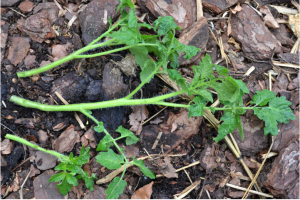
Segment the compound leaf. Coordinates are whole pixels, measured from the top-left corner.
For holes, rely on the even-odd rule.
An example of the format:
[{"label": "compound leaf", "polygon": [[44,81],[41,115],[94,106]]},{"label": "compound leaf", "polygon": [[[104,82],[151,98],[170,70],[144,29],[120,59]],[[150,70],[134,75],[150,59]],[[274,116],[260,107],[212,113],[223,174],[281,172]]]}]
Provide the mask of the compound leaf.
[{"label": "compound leaf", "polygon": [[269,105],[268,107],[258,108],[254,107],[254,114],[258,116],[257,117],[265,122],[264,134],[266,135],[269,133],[273,136],[278,134],[278,130],[277,126],[278,122],[281,123],[289,123],[290,120],[295,120],[296,118],[293,112],[289,106],[291,105],[291,102],[287,101],[285,97],[284,96],[280,97],[275,97],[270,100],[269,99],[271,95],[267,95],[267,98],[257,98],[254,102],[258,102],[259,106],[260,104],[264,105],[268,101],[269,101]]},{"label": "compound leaf", "polygon": [[136,160],[133,156],[133,160],[132,162],[133,164],[138,166],[140,168],[144,175],[152,179],[155,179],[155,175],[151,170],[146,167],[143,161],[144,160]]},{"label": "compound leaf", "polygon": [[266,90],[260,91],[256,91],[256,95],[254,95],[252,99],[254,100],[249,103],[259,105],[261,106],[264,106],[272,99],[276,97],[276,96],[275,92],[271,91],[264,89]]},{"label": "compound leaf", "polygon": [[122,163],[124,163],[124,160],[123,156],[117,154],[112,151],[114,150],[109,149],[108,152],[102,152],[97,156],[96,157],[96,161],[100,163],[103,166],[109,169],[116,169],[120,168]]},{"label": "compound leaf", "polygon": [[120,133],[122,137],[126,137],[126,145],[131,145],[137,143],[139,140],[139,138],[138,138],[130,131],[126,129],[121,126],[120,125],[116,131],[117,132],[119,132]]},{"label": "compound leaf", "polygon": [[115,177],[113,180],[108,186],[107,190],[105,192],[107,195],[107,199],[118,199],[121,193],[123,193],[124,190],[126,185],[127,185],[127,182],[121,179],[119,178],[121,177]]}]

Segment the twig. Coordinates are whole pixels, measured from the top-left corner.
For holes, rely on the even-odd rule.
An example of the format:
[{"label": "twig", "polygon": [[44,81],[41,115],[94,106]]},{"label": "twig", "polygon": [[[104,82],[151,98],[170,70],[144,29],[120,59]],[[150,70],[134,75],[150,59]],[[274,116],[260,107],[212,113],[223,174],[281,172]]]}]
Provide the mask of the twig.
[{"label": "twig", "polygon": [[209,190],[206,190],[207,196],[208,194],[209,199],[211,199],[210,195],[208,191]]},{"label": "twig", "polygon": [[20,199],[23,199],[23,187],[27,180],[32,170],[31,168],[25,179],[23,182],[23,185],[22,183],[21,187],[19,191],[20,195]]},{"label": "twig", "polygon": [[293,47],[290,53],[296,53],[298,50],[300,41],[300,37],[299,36]]},{"label": "twig", "polygon": [[249,76],[255,69],[255,67],[253,66],[251,67],[250,67],[244,75],[245,76]]},{"label": "twig", "polygon": [[184,171],[188,178],[191,184],[193,184],[193,182],[190,177],[187,171],[184,169]]},{"label": "twig", "polygon": [[202,0],[198,0],[196,1],[197,3],[197,20],[201,19],[202,16],[203,18],[203,11],[202,4]]},{"label": "twig", "polygon": [[12,8],[8,8],[15,12],[24,17],[25,18],[27,17],[23,14],[19,12]]},{"label": "twig", "polygon": [[271,79],[272,75],[271,77],[271,72],[269,72],[269,90],[272,91],[272,77]]},{"label": "twig", "polygon": [[229,19],[229,17],[210,17],[212,18],[207,18],[208,21],[219,20],[225,19],[224,20]]},{"label": "twig", "polygon": [[[255,191],[253,190],[249,190],[250,193],[251,191],[251,193],[263,196],[270,198],[274,198],[272,197],[274,196],[260,192]],[[242,187],[227,183],[226,182],[226,186],[234,188],[239,190],[246,191],[247,189]]]},{"label": "twig", "polygon": [[162,131],[160,132],[159,133],[152,147],[152,150],[155,149],[160,139],[163,132]]},{"label": "twig", "polygon": [[[82,129],[86,130],[86,126],[85,126],[76,112],[74,112],[74,115],[77,121]],[[56,91],[55,93],[62,102],[66,105],[70,104]]]},{"label": "twig", "polygon": [[[201,163],[199,162],[201,161],[197,161],[187,166],[185,166],[181,168],[175,170],[175,172],[180,172],[178,171],[184,170],[190,167],[194,166]],[[156,174],[156,178],[163,177],[163,174],[158,174],[157,176]]]},{"label": "twig", "polygon": [[282,62],[272,60],[273,64],[276,66],[280,66],[294,68],[300,69],[300,66],[295,64],[285,63],[280,63]]},{"label": "twig", "polygon": [[35,156],[31,156],[29,157],[23,161],[17,166],[13,169],[10,171],[13,172],[14,171],[19,167],[32,158],[35,158]]},{"label": "twig", "polygon": [[160,113],[167,108],[167,106],[163,108],[155,114],[149,118],[145,121],[143,122],[143,126],[145,124],[155,117]]},{"label": "twig", "polygon": [[187,195],[195,188],[201,183],[201,179],[197,181],[192,184],[186,188],[179,194],[177,194],[173,195],[175,199],[181,199],[185,197]]}]

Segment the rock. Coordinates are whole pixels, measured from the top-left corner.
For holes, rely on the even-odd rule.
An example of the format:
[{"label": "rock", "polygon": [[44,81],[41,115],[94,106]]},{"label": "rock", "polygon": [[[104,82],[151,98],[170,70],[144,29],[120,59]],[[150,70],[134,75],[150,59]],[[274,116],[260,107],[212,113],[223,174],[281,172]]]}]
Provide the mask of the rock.
[{"label": "rock", "polygon": [[242,140],[238,130],[236,130],[232,133],[241,151],[242,155],[251,156],[252,156],[256,154],[269,147],[269,137],[264,135],[263,126],[264,128],[264,122],[260,120],[254,115],[253,115],[248,118],[241,116],[241,120],[244,133],[244,140]]},{"label": "rock", "polygon": [[179,42],[186,45],[191,45],[201,49],[201,52],[199,52],[193,57],[189,60],[187,60],[183,57],[184,53],[180,53],[180,57],[178,58],[180,65],[190,64],[191,63],[197,60],[205,51],[209,36],[209,27],[206,18],[202,17],[196,21],[193,25],[186,29],[182,32],[179,38]]},{"label": "rock", "polygon": [[82,38],[85,45],[87,45],[91,42],[97,38],[108,28],[109,24],[109,17],[110,19],[111,17],[113,21],[117,16],[116,9],[119,4],[119,0],[93,0],[93,1],[89,3],[85,9],[80,13],[79,18],[81,28],[82,32]]},{"label": "rock", "polygon": [[137,0],[137,1],[140,6],[144,11],[148,11],[150,12],[156,17],[163,16],[161,17],[168,16],[172,16],[177,25],[183,30],[184,30],[189,27],[195,22],[197,18],[196,7],[196,1],[174,0]]},{"label": "rock", "polygon": [[6,7],[11,6],[12,6],[20,1],[21,0],[2,0],[1,3],[1,7],[4,6],[8,6]]},{"label": "rock", "polygon": [[43,131],[44,130],[39,130],[38,133],[39,138],[39,142],[42,144],[45,144],[47,142],[48,138],[47,132]]},{"label": "rock", "polygon": [[203,0],[202,3],[204,8],[208,9],[208,10],[218,14],[222,12],[223,11],[227,10],[228,8],[232,6],[238,2],[240,1],[238,0],[229,0],[225,1],[215,0]]},{"label": "rock", "polygon": [[66,152],[70,152],[73,148],[76,143],[80,142],[80,137],[78,131],[75,131],[75,129],[74,125],[72,125],[66,129],[57,139],[53,141],[52,145],[53,149],[61,153],[68,151]]},{"label": "rock", "polygon": [[27,69],[30,69],[36,66],[37,62],[36,64],[36,56],[34,55],[27,55],[24,60],[24,63]]},{"label": "rock", "polygon": [[36,154],[35,162],[38,169],[43,170],[45,170],[53,168],[56,166],[56,162],[58,159],[57,157],[47,153],[41,151],[37,151]]},{"label": "rock", "polygon": [[232,30],[231,34],[237,42],[241,43],[243,52],[245,55],[255,60],[268,60],[271,56],[274,47],[276,47],[275,53],[281,53],[281,44],[275,37],[268,29],[263,22],[260,17],[252,8],[245,4],[242,4],[242,10],[235,15],[233,13],[231,21]]},{"label": "rock", "polygon": [[105,192],[105,190],[103,188],[96,185],[94,185],[94,191],[87,190],[84,196],[84,199],[106,199],[107,195]]},{"label": "rock", "polygon": [[15,69],[13,65],[6,65],[5,68],[8,72],[13,72]]},{"label": "rock", "polygon": [[87,86],[91,80],[91,78],[86,74],[81,75],[83,76],[78,76],[75,72],[71,72],[66,75],[62,77],[55,80],[51,89],[51,94],[56,101],[60,101],[56,95],[55,94],[56,90],[65,100],[72,102],[77,101],[75,100],[80,101],[80,97],[85,94]]},{"label": "rock", "polygon": [[267,177],[267,179],[264,185],[276,198],[295,199],[299,199],[299,134],[293,138],[285,149],[281,150],[279,155],[272,164],[272,168],[270,172]]},{"label": "rock", "polygon": [[58,12],[59,10],[55,3],[51,2],[52,3],[41,3],[37,5],[34,9],[33,13],[30,17],[26,18],[26,20],[22,18],[17,21],[17,25],[18,29],[25,33],[29,35],[31,39],[40,43],[41,43],[46,39],[52,38],[56,36],[56,35],[52,27],[52,26],[57,19],[58,17]]},{"label": "rock", "polygon": [[9,49],[9,53],[7,58],[11,61],[12,64],[16,66],[18,64],[24,59],[28,52],[30,48],[30,40],[29,38],[19,37],[13,37],[12,40],[12,44],[10,48]]},{"label": "rock", "polygon": [[218,163],[216,161],[215,151],[215,147],[214,144],[210,144],[206,143],[204,150],[201,152],[200,157],[200,165],[209,172],[210,172],[218,166]]},{"label": "rock", "polygon": [[103,84],[102,80],[92,80],[89,84],[86,90],[85,96],[87,99],[87,100],[95,102],[100,100],[100,97],[103,96],[102,86]]},{"label": "rock", "polygon": [[284,73],[281,73],[279,77],[277,78],[278,84],[277,86],[281,89],[284,90],[286,90],[288,86],[289,82],[288,78],[287,77]]},{"label": "rock", "polygon": [[51,176],[55,174],[54,171],[50,170],[46,171],[45,172],[34,179],[33,184],[34,189],[35,199],[64,199],[64,196],[61,194],[56,186],[58,183],[48,181],[51,177]]},{"label": "rock", "polygon": [[34,3],[30,1],[24,1],[22,2],[21,2],[19,6],[18,6],[20,10],[24,13],[28,13],[32,11],[34,6]]}]

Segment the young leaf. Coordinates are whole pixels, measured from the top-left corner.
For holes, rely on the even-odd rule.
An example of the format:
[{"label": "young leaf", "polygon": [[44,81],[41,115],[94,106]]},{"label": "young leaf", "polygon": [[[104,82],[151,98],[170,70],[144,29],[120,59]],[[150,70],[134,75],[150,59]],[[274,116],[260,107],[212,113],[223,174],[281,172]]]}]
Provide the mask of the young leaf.
[{"label": "young leaf", "polygon": [[222,66],[214,64],[215,67],[220,77],[221,76],[228,76],[228,74],[229,70],[226,68]]},{"label": "young leaf", "polygon": [[68,164],[67,166],[67,170],[74,174],[80,174],[81,172],[81,168],[79,166],[75,165]]},{"label": "young leaf", "polygon": [[185,80],[179,72],[175,69],[167,69],[167,71],[171,80],[176,81],[177,84],[183,88],[181,89],[184,89],[188,90],[188,88]]},{"label": "young leaf", "polygon": [[[155,62],[149,59],[147,59],[144,65],[144,69],[143,67],[142,70],[140,74],[141,83],[142,82],[144,82],[153,72],[154,71],[155,71],[156,66]],[[148,84],[149,83],[153,76],[148,80]]]},{"label": "young leaf", "polygon": [[94,130],[99,133],[103,132],[104,130],[103,122],[99,122],[99,124],[98,125],[94,127]]},{"label": "young leaf", "polygon": [[232,77],[228,77],[220,83],[218,82],[213,82],[210,84],[208,85],[211,87],[218,93],[219,99],[223,104],[233,103],[238,100],[238,99],[240,96],[240,90],[239,86]]},{"label": "young leaf", "polygon": [[83,176],[82,177],[83,181],[84,180],[86,187],[92,191],[94,190],[93,185],[94,187],[94,179],[96,179],[95,175],[96,174],[92,173],[91,177],[88,177],[88,173],[87,173]]},{"label": "young leaf", "polygon": [[113,145],[112,139],[111,136],[106,135],[106,136],[103,137],[103,138],[97,146],[96,151],[106,151],[110,148],[109,147]]},{"label": "young leaf", "polygon": [[173,69],[174,67],[174,69],[179,67],[179,63],[178,59],[179,55],[176,50],[175,52],[171,53],[168,58],[171,62],[170,65]]},{"label": "young leaf", "polygon": [[174,22],[174,18],[170,16],[166,16],[164,17],[157,17],[159,18],[155,20],[153,24],[155,29],[155,32],[158,28],[158,32],[157,32],[159,36],[166,35],[168,31],[172,30],[170,29],[175,29],[177,28],[177,24]]},{"label": "young leaf", "polygon": [[55,170],[60,170],[64,171],[65,170],[67,166],[65,162],[63,162],[61,163],[55,167]]},{"label": "young leaf", "polygon": [[219,127],[218,132],[218,136],[214,138],[213,139],[216,143],[223,139],[228,134],[236,129],[237,127],[236,117],[235,117],[234,113],[230,112],[225,112],[225,113],[221,118],[222,121],[224,121]]},{"label": "young leaf", "polygon": [[80,166],[88,162],[88,161],[90,157],[89,150],[90,152],[90,147],[89,147],[85,149],[83,145],[80,152],[80,155],[79,156],[74,158],[73,161],[74,164],[76,165],[80,165]]},{"label": "young leaf", "polygon": [[71,184],[67,182],[66,178],[64,179],[63,180],[63,181],[56,186],[59,190],[61,194],[65,195],[72,189],[72,185]]},{"label": "young leaf", "polygon": [[132,9],[134,9],[134,5],[131,0],[119,0],[120,2],[119,6],[117,8],[117,12],[120,8],[121,9],[121,13],[124,9],[124,8],[128,7]]},{"label": "young leaf", "polygon": [[108,186],[107,190],[105,192],[107,195],[107,199],[118,199],[120,195],[121,194],[122,194],[124,190],[126,185],[127,185],[127,182],[121,179],[119,178],[121,177],[115,177],[113,180]]},{"label": "young leaf", "polygon": [[256,91],[256,95],[254,95],[252,99],[254,100],[249,103],[259,105],[261,106],[264,106],[272,99],[276,97],[276,96],[275,92],[271,91],[264,89],[266,90],[260,91]]},{"label": "young leaf", "polygon": [[139,140],[132,132],[126,129],[121,126],[120,125],[116,131],[117,132],[119,132],[120,133],[122,137],[126,137],[126,145],[131,145],[137,143]]},{"label": "young leaf", "polygon": [[128,25],[128,27],[132,28],[133,27],[137,27],[138,24],[137,19],[135,14],[135,10],[133,9],[132,8],[129,14]]},{"label": "young leaf", "polygon": [[69,184],[76,186],[78,186],[78,182],[75,176],[74,178],[74,175],[76,174],[67,173],[66,175],[66,179]]},{"label": "young leaf", "polygon": [[189,109],[188,107],[189,113],[189,117],[188,115],[189,119],[191,116],[200,117],[198,116],[203,116],[203,112],[204,104],[207,102],[204,99],[199,96],[198,96],[194,98],[192,102],[195,102],[195,104],[190,105]]},{"label": "young leaf", "polygon": [[123,156],[117,154],[112,151],[114,150],[109,149],[108,152],[102,152],[97,156],[96,157],[96,161],[100,163],[103,166],[109,169],[116,169],[120,168],[122,163],[124,163],[124,160]]},{"label": "young leaf", "polygon": [[289,123],[290,120],[295,120],[296,118],[293,112],[289,106],[291,105],[291,102],[287,101],[285,97],[284,96],[280,97],[275,97],[270,100],[269,99],[271,95],[266,95],[265,98],[261,96],[261,93],[258,93],[258,96],[254,102],[260,105],[265,105],[269,100],[269,105],[268,107],[258,108],[254,107],[254,114],[258,116],[257,117],[265,122],[264,134],[266,135],[269,133],[273,136],[278,134],[278,130],[277,126],[278,122],[281,123]]},{"label": "young leaf", "polygon": [[49,178],[49,182],[59,182],[63,180],[65,178],[66,174],[65,172],[63,172],[56,174],[52,175],[50,179]]},{"label": "young leaf", "polygon": [[135,59],[136,63],[141,67],[142,71],[145,67],[144,67],[146,62],[148,59],[148,49],[146,47],[142,46],[137,46],[129,49],[131,53],[135,56]]},{"label": "young leaf", "polygon": [[144,175],[152,179],[155,179],[155,175],[151,170],[146,167],[143,161],[144,160],[136,160],[133,156],[133,159],[132,164],[136,165],[140,168]]},{"label": "young leaf", "polygon": [[192,82],[192,86],[194,86],[203,81],[208,80],[212,78],[216,78],[212,75],[213,71],[213,64],[210,55],[207,54],[206,56],[202,58],[202,62],[199,62],[199,65],[194,65],[192,68],[194,72],[194,78]]},{"label": "young leaf", "polygon": [[201,49],[194,46],[184,45],[183,46],[185,54],[184,58],[188,60],[190,59],[194,56],[200,51],[201,51]]}]

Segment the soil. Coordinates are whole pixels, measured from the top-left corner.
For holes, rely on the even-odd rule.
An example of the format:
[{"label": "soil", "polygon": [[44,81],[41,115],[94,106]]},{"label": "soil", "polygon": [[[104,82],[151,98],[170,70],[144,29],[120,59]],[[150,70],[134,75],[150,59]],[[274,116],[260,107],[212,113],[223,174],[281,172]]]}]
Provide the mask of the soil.
[{"label": "soil", "polygon": [[[140,82],[139,75],[140,71],[136,69],[135,74],[127,75],[114,63],[122,60],[129,53],[126,51],[91,59],[74,60],[58,68],[45,72],[34,78],[17,78],[16,72],[28,70],[23,58],[9,59],[9,50],[12,46],[13,38],[18,37],[30,38],[27,33],[17,27],[18,20],[22,18],[19,6],[22,0],[12,6],[1,8],[1,21],[2,33],[7,33],[7,40],[5,46],[1,46],[1,146],[6,134],[13,134],[36,143],[46,149],[54,149],[54,143],[66,129],[74,127],[73,133],[80,138],[73,141],[74,145],[70,150],[62,153],[68,155],[71,151],[75,155],[79,154],[80,148],[85,142],[88,146],[92,146],[88,139],[83,138],[85,130],[81,128],[74,116],[74,112],[46,112],[19,106],[9,101],[10,97],[14,95],[30,100],[47,104],[63,104],[54,92],[59,91],[70,104],[74,103],[95,102],[124,97],[137,87]],[[184,154],[180,156],[170,157],[172,167],[178,169],[198,161],[201,163],[188,168],[177,173],[178,178],[169,178],[163,177],[151,180],[141,174],[137,168],[130,168],[124,177],[128,184],[121,198],[130,198],[136,190],[154,181],[151,198],[156,199],[174,198],[174,195],[180,193],[191,184],[190,179],[194,182],[201,179],[201,183],[184,197],[189,199],[228,198],[241,198],[239,191],[223,185],[233,179],[232,173],[240,173],[245,176],[248,175],[224,141],[215,144],[212,139],[218,134],[209,122],[203,118],[191,119],[197,122],[183,122],[183,126],[179,124],[174,134],[171,130],[172,123],[168,124],[169,118],[182,116],[183,110],[175,108],[167,108],[144,126],[140,136],[144,138],[134,147],[138,149],[136,157],[142,157],[151,154]],[[39,180],[52,174],[54,169],[46,170],[38,170],[41,163],[35,162],[36,152],[27,147],[15,142],[10,142],[5,152],[1,150],[1,198],[19,198],[19,190],[30,169],[35,169],[36,173],[26,180],[23,190],[23,198],[42,198],[35,188]],[[230,73],[234,78],[243,80],[249,88],[250,94],[243,97],[246,103],[250,101],[256,90],[268,89],[268,78],[263,74],[272,69],[279,69],[271,64],[269,52],[264,52],[263,59],[258,56],[247,56],[243,49],[238,50],[229,42],[222,40],[229,47],[225,52],[236,51],[235,56],[230,57],[231,62],[228,66]],[[52,52],[53,45],[65,45],[69,43],[72,47],[66,50],[68,54],[82,47],[83,42],[80,24],[76,22],[66,32],[67,15],[62,15],[52,23],[66,34],[50,38],[44,38],[42,43],[32,38],[29,40],[30,48],[26,54],[35,56],[34,65],[28,67],[40,66],[43,61],[53,61]],[[296,112],[299,108],[299,78],[297,69],[283,67],[281,71],[282,77],[277,76],[272,89],[279,95],[289,96],[293,103],[292,109]],[[114,131],[121,125],[125,128],[130,129],[129,116],[133,110],[129,107],[119,107],[100,110],[93,110],[93,115],[99,120],[103,121],[104,125],[113,136],[118,136]],[[210,54],[214,63],[221,58],[221,52],[214,39],[209,32],[208,42],[195,62],[187,65],[181,65],[179,71],[187,77],[192,77],[191,65],[197,64],[204,52]],[[133,97],[137,99],[153,97],[166,93],[166,87],[170,91],[174,90],[158,77],[155,78]],[[270,145],[270,138],[257,136],[261,143],[252,146],[251,152],[244,146],[246,153],[242,154],[246,158],[262,163],[261,155],[267,151]],[[91,148],[91,159],[86,167],[95,174],[98,180],[113,171],[107,169],[102,172],[102,166],[93,159],[98,153],[95,148]],[[265,180],[276,158],[269,158],[266,162],[262,172],[258,179],[258,183],[264,193],[270,193],[264,185]],[[159,157],[158,161],[146,160],[146,165],[156,174],[162,174],[160,163],[164,164],[163,157]],[[83,198],[88,189],[84,187],[70,191],[67,198]],[[286,51],[275,52],[274,58],[281,61],[291,58],[290,63],[299,64],[294,55],[278,54]],[[158,113],[163,107],[147,104],[148,118]],[[224,30],[224,20],[209,21],[208,25],[218,30]],[[156,149],[150,150],[160,130],[166,138],[161,140]],[[88,131],[94,123],[79,113],[78,114]],[[209,18],[222,16],[204,7],[204,17]],[[284,30],[288,32],[290,41],[297,41],[291,30],[286,26]],[[242,76],[252,65],[257,69],[249,76]],[[244,121],[245,126],[262,130],[261,126]],[[72,0],[68,2],[77,5],[86,4],[91,1]],[[35,10],[26,9],[26,19],[35,14]],[[96,142],[100,141],[104,135],[100,133],[94,133]],[[240,186],[247,188],[250,182],[240,179]],[[220,13],[234,7],[235,3],[225,8],[217,9]],[[52,1],[30,0],[36,7],[39,3]],[[187,136],[183,135],[187,132],[189,126],[196,128]],[[188,103],[184,99],[176,98],[176,103]],[[291,124],[287,126],[293,126],[294,130],[299,130],[299,124]],[[223,113],[215,112],[215,118],[220,119]],[[40,130],[46,133],[47,139],[41,138]],[[156,18],[150,13],[148,21],[152,22]],[[155,119],[161,119],[160,124],[150,123]],[[280,43],[283,37],[279,39],[274,36],[273,40]],[[109,183],[98,185],[106,189]],[[291,49],[290,43],[283,46],[287,49]],[[272,5],[279,5],[280,2],[272,1]],[[54,191],[55,187],[51,185],[49,192]],[[254,52],[255,44],[249,43]],[[226,62],[222,61],[219,65],[226,66]],[[96,52],[105,51],[105,48],[96,50]],[[54,194],[45,197],[54,199]],[[139,10],[144,14],[150,10]],[[289,137],[293,138],[296,134],[291,133]],[[252,194],[249,198],[259,198]],[[257,169],[253,168],[252,173],[256,173]],[[254,116],[247,112],[245,116]],[[120,79],[120,84],[113,82]],[[60,0],[61,5],[67,1]],[[281,149],[285,148],[289,144],[285,144]],[[244,145],[239,141],[238,145]],[[65,86],[61,83],[70,84]],[[280,17],[285,18],[281,13]]]}]

